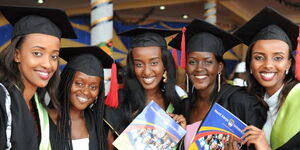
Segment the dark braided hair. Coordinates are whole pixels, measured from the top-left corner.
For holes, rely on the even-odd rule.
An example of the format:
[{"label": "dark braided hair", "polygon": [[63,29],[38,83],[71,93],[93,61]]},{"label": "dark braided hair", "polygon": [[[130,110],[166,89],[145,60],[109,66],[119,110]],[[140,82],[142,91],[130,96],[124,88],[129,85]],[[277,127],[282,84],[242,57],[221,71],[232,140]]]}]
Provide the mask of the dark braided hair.
[{"label": "dark braided hair", "polygon": [[[67,65],[61,74],[61,81],[59,85],[59,97],[61,106],[61,110],[58,115],[57,122],[57,131],[59,134],[55,137],[54,144],[52,144],[53,149],[62,150],[72,150],[71,128],[70,109],[70,94],[71,88],[74,78],[76,71],[72,69],[67,67],[69,65]],[[84,112],[91,111],[93,115],[93,119],[95,120],[95,124],[92,125],[96,128],[97,139],[98,145],[100,146],[99,149],[108,149],[105,147],[107,147],[105,131],[103,124],[104,106],[104,83],[103,78],[101,78],[99,92],[97,100],[93,103],[91,107],[87,107],[84,111]]]}]

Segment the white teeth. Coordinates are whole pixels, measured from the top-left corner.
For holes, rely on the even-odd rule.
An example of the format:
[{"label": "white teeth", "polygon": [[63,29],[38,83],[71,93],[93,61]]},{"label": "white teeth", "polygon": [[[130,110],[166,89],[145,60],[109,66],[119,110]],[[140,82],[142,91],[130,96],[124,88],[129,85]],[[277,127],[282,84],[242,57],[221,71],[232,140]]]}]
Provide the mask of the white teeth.
[{"label": "white teeth", "polygon": [[261,73],[262,76],[266,78],[271,78],[276,74],[274,73]]},{"label": "white teeth", "polygon": [[38,71],[39,74],[43,76],[48,76],[49,74],[50,73]]},{"label": "white teeth", "polygon": [[195,76],[195,78],[199,79],[203,79],[207,77],[208,76]]},{"label": "white teeth", "polygon": [[147,84],[149,84],[153,82],[155,78],[156,77],[152,77],[148,78],[143,78],[144,82]]},{"label": "white teeth", "polygon": [[88,98],[79,96],[77,96],[78,100],[81,102],[87,102],[88,100]]}]

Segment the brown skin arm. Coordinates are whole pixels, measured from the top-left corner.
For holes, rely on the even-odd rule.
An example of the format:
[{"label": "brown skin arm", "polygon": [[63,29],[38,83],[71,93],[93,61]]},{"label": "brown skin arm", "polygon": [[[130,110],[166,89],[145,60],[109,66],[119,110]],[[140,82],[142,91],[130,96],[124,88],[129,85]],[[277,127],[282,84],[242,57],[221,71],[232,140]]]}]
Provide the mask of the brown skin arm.
[{"label": "brown skin arm", "polygon": [[109,129],[107,137],[108,148],[107,146],[108,150],[115,150],[115,148],[112,144],[114,140],[115,140],[113,136],[113,132]]}]

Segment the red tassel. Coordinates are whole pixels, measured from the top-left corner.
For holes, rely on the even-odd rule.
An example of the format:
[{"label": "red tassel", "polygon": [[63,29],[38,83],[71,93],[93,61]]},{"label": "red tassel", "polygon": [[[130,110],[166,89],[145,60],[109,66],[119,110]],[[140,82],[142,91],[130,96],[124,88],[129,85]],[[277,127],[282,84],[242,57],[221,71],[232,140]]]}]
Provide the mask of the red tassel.
[{"label": "red tassel", "polygon": [[185,34],[186,28],[184,27],[182,28],[182,32],[181,47],[181,66],[184,70],[185,68],[186,60],[185,56],[186,58],[186,52],[185,47],[186,49],[185,44]]},{"label": "red tassel", "polygon": [[118,88],[117,73],[116,64],[114,63],[113,62],[111,70],[111,74],[110,89],[105,101],[105,104],[108,106],[116,108],[118,107]]},{"label": "red tassel", "polygon": [[299,82],[300,80],[300,24],[299,27],[299,35],[297,39],[298,43],[296,51],[296,77]]},{"label": "red tassel", "polygon": [[177,50],[174,48],[172,48],[172,55],[176,65],[176,69],[178,65],[178,59]]}]

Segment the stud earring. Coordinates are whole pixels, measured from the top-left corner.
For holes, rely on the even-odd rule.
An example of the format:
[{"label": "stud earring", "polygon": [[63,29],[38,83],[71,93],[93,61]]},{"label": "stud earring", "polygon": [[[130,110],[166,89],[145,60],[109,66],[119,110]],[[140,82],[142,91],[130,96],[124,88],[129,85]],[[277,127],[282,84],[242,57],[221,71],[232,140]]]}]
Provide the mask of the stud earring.
[{"label": "stud earring", "polygon": [[289,69],[286,69],[285,74],[287,75],[289,73]]},{"label": "stud earring", "polygon": [[253,74],[252,69],[250,69],[250,74]]}]

